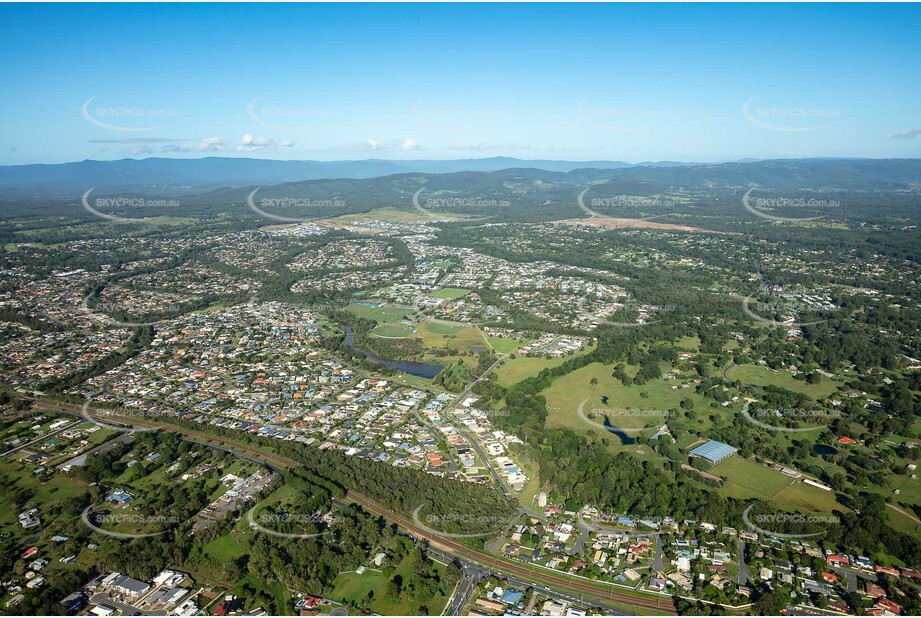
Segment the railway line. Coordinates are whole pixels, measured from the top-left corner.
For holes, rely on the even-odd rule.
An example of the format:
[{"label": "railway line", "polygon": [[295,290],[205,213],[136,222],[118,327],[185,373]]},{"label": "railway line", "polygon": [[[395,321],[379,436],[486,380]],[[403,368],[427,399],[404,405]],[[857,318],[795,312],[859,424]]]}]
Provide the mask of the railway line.
[{"label": "railway line", "polygon": [[[671,598],[617,590],[614,586],[578,581],[574,578],[539,570],[468,547],[455,540],[434,534],[416,524],[410,519],[387,509],[376,501],[362,494],[348,490],[346,499],[395,524],[416,538],[425,541],[431,546],[449,555],[487,567],[499,573],[512,575],[523,580],[545,585],[586,597],[586,603],[595,598],[600,602],[615,602],[630,608],[643,608],[665,613],[674,612],[674,606]],[[223,437],[196,431],[166,422],[161,422],[109,414],[106,418],[132,426],[147,428],[161,427],[207,446],[214,446],[259,463],[267,463],[285,469],[290,469],[300,465],[295,460]],[[59,403],[51,404],[36,399],[37,404],[73,414],[81,414],[81,407],[74,404]]]}]

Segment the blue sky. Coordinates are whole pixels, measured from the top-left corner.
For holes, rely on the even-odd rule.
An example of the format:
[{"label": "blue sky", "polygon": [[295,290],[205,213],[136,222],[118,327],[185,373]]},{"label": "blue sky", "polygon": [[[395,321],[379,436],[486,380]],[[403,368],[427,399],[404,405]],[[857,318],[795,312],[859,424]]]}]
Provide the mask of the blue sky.
[{"label": "blue sky", "polygon": [[249,5],[6,5],[0,5],[1,104],[0,165],[151,156],[245,156],[292,159],[445,159],[502,156],[580,160],[672,160],[691,161],[820,156],[921,157],[921,7],[908,5],[555,5]]}]

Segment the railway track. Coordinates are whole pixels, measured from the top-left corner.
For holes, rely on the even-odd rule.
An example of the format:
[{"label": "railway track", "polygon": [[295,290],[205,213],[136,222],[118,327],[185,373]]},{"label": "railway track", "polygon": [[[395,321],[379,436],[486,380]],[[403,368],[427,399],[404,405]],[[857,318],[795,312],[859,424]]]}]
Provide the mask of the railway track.
[{"label": "railway track", "polygon": [[[526,581],[533,581],[603,601],[618,602],[630,608],[643,608],[673,613],[674,605],[670,598],[653,596],[641,596],[609,587],[605,589],[595,585],[527,567],[465,546],[457,541],[430,533],[409,519],[386,508],[374,500],[362,494],[348,490],[346,499],[397,525],[415,537],[426,541],[431,545],[450,555],[477,563],[500,572],[511,574]],[[162,427],[205,445],[217,445],[233,453],[239,453],[289,470],[299,465],[297,461],[222,437],[192,430],[173,424],[110,414],[106,417],[133,426],[147,428]],[[73,404],[54,404],[55,408],[79,414],[81,408]]]},{"label": "railway track", "polygon": [[639,607],[664,611],[674,611],[673,603],[670,598],[639,596],[611,588],[604,590],[595,585],[575,581],[565,577],[543,572],[536,572],[523,565],[516,564],[465,546],[457,541],[431,534],[411,521],[384,508],[374,501],[360,494],[349,491],[347,497],[367,510],[381,516],[403,528],[417,538],[425,539],[431,545],[452,555],[479,563],[497,570],[510,573],[527,581],[539,581],[569,591],[573,591],[594,597],[600,600],[612,600],[631,607]]}]

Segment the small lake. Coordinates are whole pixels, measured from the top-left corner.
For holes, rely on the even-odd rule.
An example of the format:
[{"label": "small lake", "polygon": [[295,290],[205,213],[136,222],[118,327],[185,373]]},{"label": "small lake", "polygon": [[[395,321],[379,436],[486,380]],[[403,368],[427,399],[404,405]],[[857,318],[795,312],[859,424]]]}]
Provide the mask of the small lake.
[{"label": "small lake", "polygon": [[395,369],[406,374],[429,379],[433,378],[443,369],[444,365],[440,365],[413,361],[400,361],[383,359],[364,349],[354,345],[354,333],[350,326],[345,326],[346,335],[345,342],[348,347],[363,354],[367,359],[384,366]]},{"label": "small lake", "polygon": [[838,453],[837,449],[830,446],[817,444],[812,447],[812,452],[817,455],[824,458],[832,457]]}]

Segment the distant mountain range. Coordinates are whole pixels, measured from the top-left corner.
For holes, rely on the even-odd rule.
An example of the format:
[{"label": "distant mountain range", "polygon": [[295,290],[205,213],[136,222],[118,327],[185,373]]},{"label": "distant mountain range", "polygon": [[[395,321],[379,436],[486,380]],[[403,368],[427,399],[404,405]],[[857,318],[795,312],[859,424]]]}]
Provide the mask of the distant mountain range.
[{"label": "distant mountain range", "polygon": [[531,168],[564,172],[580,168],[614,169],[628,167],[629,163],[613,161],[589,161],[585,162],[526,160],[503,157],[444,161],[434,160],[286,161],[244,158],[207,157],[198,159],[151,158],[108,161],[87,160],[73,163],[0,166],[0,189],[49,194],[61,194],[82,191],[94,186],[143,192],[169,193],[195,191],[211,188],[274,184],[321,179],[366,179],[404,173],[449,173],[465,171],[491,172],[511,168]]},{"label": "distant mountain range", "polygon": [[841,190],[875,190],[921,188],[921,159],[827,159],[751,160],[721,163],[654,162],[637,164],[615,161],[583,161],[527,160],[503,157],[441,161],[437,160],[283,161],[261,159],[208,157],[199,159],[152,158],[11,166],[0,166],[0,199],[48,196],[74,196],[94,187],[103,193],[116,191],[143,194],[198,194],[218,189],[275,185],[313,181],[343,180],[345,185],[370,187],[380,183],[348,182],[411,174],[498,173],[497,179],[508,180],[508,174],[569,184],[605,179],[618,182],[647,184],[656,187],[739,187],[757,184],[778,188],[782,187]]}]

